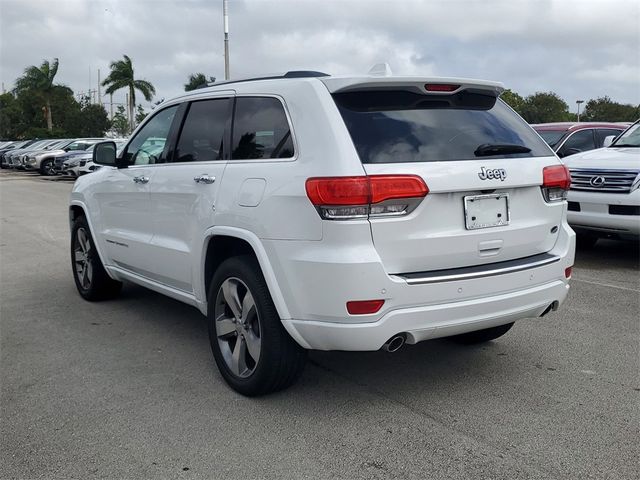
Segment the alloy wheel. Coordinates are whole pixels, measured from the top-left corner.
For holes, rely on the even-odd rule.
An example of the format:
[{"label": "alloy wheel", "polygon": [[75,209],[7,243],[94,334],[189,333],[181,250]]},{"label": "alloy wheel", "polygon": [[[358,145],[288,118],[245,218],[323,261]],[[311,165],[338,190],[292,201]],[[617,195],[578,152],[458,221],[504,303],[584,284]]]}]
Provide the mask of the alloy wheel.
[{"label": "alloy wheel", "polygon": [[217,340],[224,360],[231,373],[240,378],[248,378],[255,370],[259,361],[261,349],[261,335],[260,320],[253,295],[244,282],[237,278],[231,277],[224,280],[217,293],[214,313]]},{"label": "alloy wheel", "polygon": [[75,272],[80,285],[83,289],[87,290],[90,289],[93,272],[93,267],[91,261],[91,243],[86,231],[82,226],[76,230],[76,239],[74,249]]}]

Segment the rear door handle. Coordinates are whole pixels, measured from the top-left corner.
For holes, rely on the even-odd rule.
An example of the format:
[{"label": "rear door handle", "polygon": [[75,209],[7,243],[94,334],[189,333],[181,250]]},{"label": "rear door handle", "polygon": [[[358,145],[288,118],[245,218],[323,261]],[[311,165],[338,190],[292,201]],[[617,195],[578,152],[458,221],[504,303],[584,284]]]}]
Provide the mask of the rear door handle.
[{"label": "rear door handle", "polygon": [[136,183],[141,184],[145,184],[149,182],[149,177],[143,175],[139,176],[133,177],[133,181]]},{"label": "rear door handle", "polygon": [[210,177],[210,176],[206,174],[202,174],[195,177],[194,178],[195,183],[212,184],[215,182],[216,178],[214,177]]}]

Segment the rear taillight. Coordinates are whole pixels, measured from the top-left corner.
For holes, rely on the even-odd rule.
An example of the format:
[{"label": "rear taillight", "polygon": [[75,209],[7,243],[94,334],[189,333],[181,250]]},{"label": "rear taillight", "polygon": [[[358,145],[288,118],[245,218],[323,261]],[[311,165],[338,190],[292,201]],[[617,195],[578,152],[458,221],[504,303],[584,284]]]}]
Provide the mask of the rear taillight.
[{"label": "rear taillight", "polygon": [[565,277],[568,279],[570,279],[572,275],[572,266],[565,268]]},{"label": "rear taillight", "polygon": [[306,190],[308,197],[316,208],[323,219],[336,220],[343,220],[372,217],[405,215],[414,209],[428,192],[428,188],[423,179],[415,175],[373,175],[371,176],[327,177],[309,178],[306,182]]},{"label": "rear taillight", "polygon": [[548,166],[543,168],[543,177],[542,192],[546,202],[556,202],[566,200],[568,191],[570,187],[571,181],[570,173],[568,169],[565,165],[556,165],[552,166]]}]

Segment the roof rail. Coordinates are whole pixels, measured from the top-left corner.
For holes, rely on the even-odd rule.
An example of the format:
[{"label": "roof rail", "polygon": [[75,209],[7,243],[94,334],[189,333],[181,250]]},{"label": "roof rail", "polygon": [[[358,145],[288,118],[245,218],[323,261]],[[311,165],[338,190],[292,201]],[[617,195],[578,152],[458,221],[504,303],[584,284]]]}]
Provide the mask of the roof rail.
[{"label": "roof rail", "polygon": [[198,87],[197,89],[244,82],[263,80],[282,79],[301,78],[305,78],[326,77],[331,75],[323,72],[302,70],[300,71],[289,71],[280,75],[271,75],[259,77],[253,77],[216,82]]}]

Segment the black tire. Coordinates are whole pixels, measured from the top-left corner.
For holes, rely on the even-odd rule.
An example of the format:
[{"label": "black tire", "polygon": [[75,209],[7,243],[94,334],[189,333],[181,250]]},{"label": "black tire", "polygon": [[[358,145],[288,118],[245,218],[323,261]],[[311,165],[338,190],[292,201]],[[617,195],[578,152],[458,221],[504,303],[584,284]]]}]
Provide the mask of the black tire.
[{"label": "black tire", "polygon": [[[290,337],[284,328],[274,305],[257,260],[251,254],[228,258],[218,268],[213,276],[208,297],[208,328],[210,342],[214,358],[222,376],[229,386],[241,394],[247,396],[258,396],[284,389],[293,384],[301,376],[306,360],[307,352]],[[245,300],[240,301],[240,296],[246,299],[247,293],[251,295],[254,307],[250,307],[242,314],[245,323],[235,320],[238,318],[228,306],[222,284],[229,285],[229,282],[235,282],[235,296],[242,310],[245,306]],[[243,340],[246,348],[240,351],[243,356],[244,376],[233,371],[229,356]],[[247,337],[249,333],[259,340],[260,348],[257,361],[251,357]],[[222,334],[218,329],[223,319],[227,322],[245,325],[245,332],[240,325],[235,331]],[[216,310],[220,319],[216,322]]]},{"label": "black tire", "polygon": [[589,249],[593,248],[598,240],[598,236],[588,233],[576,233],[576,244],[577,248],[584,249]]},{"label": "black tire", "polygon": [[52,176],[56,174],[53,170],[53,164],[54,160],[52,159],[46,159],[41,162],[40,169],[40,174],[44,176]]},{"label": "black tire", "polygon": [[[84,216],[78,216],[74,221],[71,233],[71,263],[74,280],[79,293],[85,300],[92,301],[106,300],[116,297],[121,289],[122,283],[109,277],[103,266],[97,251],[87,222]],[[84,249],[81,237],[85,239],[84,244]],[[88,273],[86,277],[82,272]]]},{"label": "black tire", "polygon": [[457,343],[469,345],[473,344],[482,343],[493,340],[507,333],[512,327],[514,324],[513,322],[507,324],[481,330],[466,333],[450,337],[451,340]]}]

